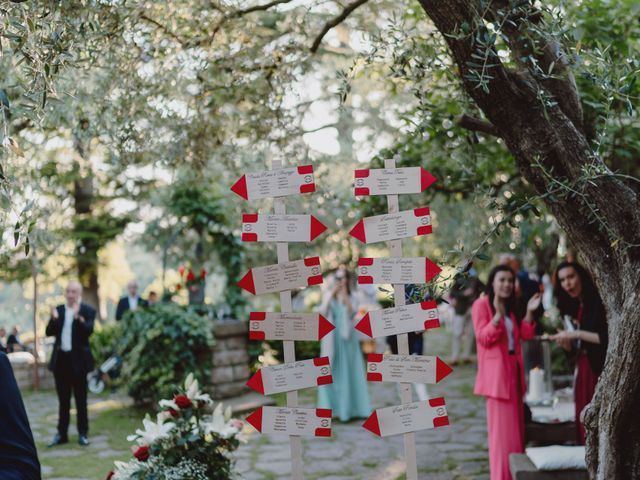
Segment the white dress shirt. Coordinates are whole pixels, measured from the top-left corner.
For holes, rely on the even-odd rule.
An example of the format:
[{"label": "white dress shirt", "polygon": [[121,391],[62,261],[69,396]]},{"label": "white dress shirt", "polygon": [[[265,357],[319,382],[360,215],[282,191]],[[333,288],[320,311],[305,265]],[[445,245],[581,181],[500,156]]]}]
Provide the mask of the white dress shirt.
[{"label": "white dress shirt", "polygon": [[129,296],[128,299],[130,310],[134,311],[137,309],[138,303],[138,297],[133,297]]},{"label": "white dress shirt", "polygon": [[72,326],[74,318],[74,312],[72,308],[68,306],[65,306],[65,313],[64,322],[61,334],[61,350],[67,352],[72,351]]}]

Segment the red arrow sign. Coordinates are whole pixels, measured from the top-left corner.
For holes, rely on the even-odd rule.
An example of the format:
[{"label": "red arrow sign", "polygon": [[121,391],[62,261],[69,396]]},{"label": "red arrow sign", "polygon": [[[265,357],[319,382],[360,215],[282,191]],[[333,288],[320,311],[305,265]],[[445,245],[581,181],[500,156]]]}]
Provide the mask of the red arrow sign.
[{"label": "red arrow sign", "polygon": [[323,279],[321,270],[319,257],[311,257],[301,260],[293,261],[261,267],[252,268],[238,283],[240,287],[255,295],[278,292],[306,286],[318,285],[323,283]]},{"label": "red arrow sign", "polygon": [[374,339],[383,336],[395,335],[412,332],[436,328],[440,326],[438,315],[437,306],[435,301],[426,301],[420,303],[412,304],[379,310],[374,310],[369,312],[356,324],[355,329]]},{"label": "red arrow sign", "polygon": [[324,437],[331,437],[331,425],[332,409],[321,409],[303,408],[295,407],[291,408],[283,407],[260,407],[246,418],[247,423],[251,424],[257,431],[267,434],[279,434]]},{"label": "red arrow sign", "polygon": [[276,169],[243,175],[231,188],[232,191],[247,200],[285,196],[302,193],[309,193],[315,191],[315,185],[312,165],[304,165],[304,166]]},{"label": "red arrow sign", "polygon": [[360,258],[358,261],[358,284],[402,284],[413,283],[420,284],[429,282],[441,272],[441,268],[426,257],[381,257],[379,258]]},{"label": "red arrow sign", "polygon": [[438,383],[454,370],[437,356],[403,355],[393,355],[369,354],[367,368],[367,380],[381,382],[414,383],[421,383],[434,384]]},{"label": "red arrow sign", "polygon": [[291,313],[251,312],[249,319],[249,340],[283,340],[306,341],[319,341],[336,327],[323,316],[316,313],[301,314]]},{"label": "red arrow sign", "polygon": [[441,397],[432,399],[427,402],[416,402],[383,408],[375,410],[368,419],[364,422],[363,427],[378,436],[383,436],[395,435],[427,429],[431,429],[449,425],[449,422],[444,398]]},{"label": "red arrow sign", "polygon": [[242,241],[249,242],[262,242],[266,241],[285,242],[307,242],[312,241],[328,228],[312,215],[274,215],[244,214],[242,218]]},{"label": "red arrow sign", "polygon": [[350,230],[350,235],[364,243],[373,243],[430,234],[432,230],[430,211],[428,207],[415,208],[416,209],[369,217],[359,220],[357,224]]},{"label": "red arrow sign", "polygon": [[322,357],[313,359],[282,364],[264,367],[257,371],[247,382],[247,386],[264,395],[269,395],[286,392],[304,389],[332,383],[332,378],[329,357]]},{"label": "red arrow sign", "polygon": [[420,193],[425,190],[436,181],[435,177],[422,167],[406,167],[408,168],[376,169],[361,169],[355,170],[354,191],[356,196]]}]

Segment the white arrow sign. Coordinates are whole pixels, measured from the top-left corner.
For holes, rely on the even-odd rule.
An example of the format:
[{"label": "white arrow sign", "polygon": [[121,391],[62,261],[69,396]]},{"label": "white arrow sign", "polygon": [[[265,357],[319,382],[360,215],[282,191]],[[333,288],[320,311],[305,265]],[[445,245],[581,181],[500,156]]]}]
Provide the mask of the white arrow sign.
[{"label": "white arrow sign", "polygon": [[264,406],[259,408],[246,418],[246,421],[260,432],[267,434],[279,434],[309,436],[326,437],[331,437],[331,425],[332,409],[319,409],[291,407],[270,407]]},{"label": "white arrow sign", "polygon": [[243,214],[242,221],[242,241],[249,242],[264,242],[268,241],[283,242],[307,242],[312,241],[323,232],[327,229],[322,223],[312,215],[275,215]]},{"label": "white arrow sign", "polygon": [[426,235],[432,233],[432,229],[430,211],[428,207],[424,207],[411,210],[403,211],[397,213],[374,216],[362,219],[349,231],[350,235],[364,243],[372,243],[412,237],[418,235]]},{"label": "white arrow sign", "polygon": [[378,382],[417,383],[421,383],[434,384],[438,383],[453,371],[446,363],[436,356],[406,355],[395,355],[369,354],[367,368],[367,380]]},{"label": "white arrow sign", "polygon": [[251,312],[249,319],[249,340],[282,340],[305,341],[317,341],[321,339],[335,328],[325,317],[317,313],[293,313]]},{"label": "white arrow sign", "polygon": [[379,436],[386,436],[395,435],[427,429],[431,429],[449,425],[449,422],[444,398],[440,397],[424,402],[416,402],[383,408],[375,410],[368,419],[364,422],[363,427],[375,434]]},{"label": "white arrow sign", "polygon": [[441,268],[426,257],[383,257],[379,258],[360,258],[358,261],[358,284],[424,284],[430,281],[441,272]]},{"label": "white arrow sign", "polygon": [[359,169],[354,171],[354,195],[359,196],[378,195],[419,193],[425,190],[437,179],[422,167],[406,167],[408,168],[374,169]]},{"label": "white arrow sign", "polygon": [[424,302],[390,308],[370,311],[356,324],[355,328],[370,337],[375,338],[412,332],[425,330],[440,327],[437,306],[435,301],[426,301]]},{"label": "white arrow sign", "polygon": [[247,385],[254,390],[264,395],[269,395],[314,387],[321,385],[332,384],[332,380],[331,369],[329,361],[329,357],[322,357],[313,359],[264,367],[260,369],[248,380]]},{"label": "white arrow sign", "polygon": [[284,168],[245,174],[231,187],[231,190],[246,200],[253,200],[265,198],[278,197],[304,193],[315,192],[315,185],[312,165],[305,165],[296,167]]},{"label": "white arrow sign", "polygon": [[300,287],[322,284],[323,281],[319,257],[311,257],[300,260],[253,268],[237,283],[240,287],[255,295],[284,291]]}]

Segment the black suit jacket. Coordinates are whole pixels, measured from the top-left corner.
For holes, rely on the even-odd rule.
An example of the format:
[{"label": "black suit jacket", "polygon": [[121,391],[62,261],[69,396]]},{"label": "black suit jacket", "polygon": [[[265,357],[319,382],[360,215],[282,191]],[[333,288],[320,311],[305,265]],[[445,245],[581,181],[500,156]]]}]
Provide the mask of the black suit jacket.
[{"label": "black suit jacket", "polygon": [[605,310],[602,301],[598,294],[584,300],[584,312],[582,322],[580,329],[597,333],[600,339],[600,344],[595,344],[587,342],[582,342],[582,346],[586,351],[590,365],[595,374],[599,376],[603,370],[608,346],[608,327]]},{"label": "black suit jacket", "polygon": [[[79,313],[84,319],[84,323],[79,320],[74,320],[72,324],[72,345],[71,356],[73,369],[76,374],[85,374],[93,370],[94,366],[94,360],[90,349],[89,338],[93,331],[96,314],[96,310],[91,306],[81,303]],[[49,365],[49,369],[54,372],[56,367],[58,355],[61,347],[61,334],[65,319],[65,305],[60,305],[56,307],[58,315],[58,319],[51,318],[46,328],[46,336],[55,336],[55,341],[54,348]]]},{"label": "black suit jacket", "polygon": [[[119,301],[116,309],[116,313],[115,317],[117,321],[121,320],[125,313],[130,310],[129,300],[128,297],[122,297]],[[138,297],[138,307],[145,307],[148,305],[147,301],[142,299],[143,298]]]},{"label": "black suit jacket", "polygon": [[23,480],[40,480],[41,476],[37,453],[25,408],[8,358],[4,353],[0,353],[0,471],[0,478],[19,478]]}]

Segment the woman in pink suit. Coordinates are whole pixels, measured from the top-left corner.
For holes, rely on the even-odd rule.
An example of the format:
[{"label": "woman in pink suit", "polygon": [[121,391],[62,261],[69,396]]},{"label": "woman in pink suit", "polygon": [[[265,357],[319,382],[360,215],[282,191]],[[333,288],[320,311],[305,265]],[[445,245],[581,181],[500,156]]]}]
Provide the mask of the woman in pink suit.
[{"label": "woman in pink suit", "polygon": [[491,480],[511,480],[508,457],[510,453],[520,453],[524,451],[524,423],[523,398],[525,391],[525,380],[520,339],[532,339],[535,333],[535,324],[533,314],[540,304],[541,296],[538,292],[528,302],[525,320],[521,323],[514,314],[515,294],[514,284],[515,278],[514,272],[507,266],[500,265],[493,268],[490,273],[485,294],[474,302],[472,309],[478,356],[478,369],[474,391],[475,394],[485,396],[487,400],[487,416]]}]

